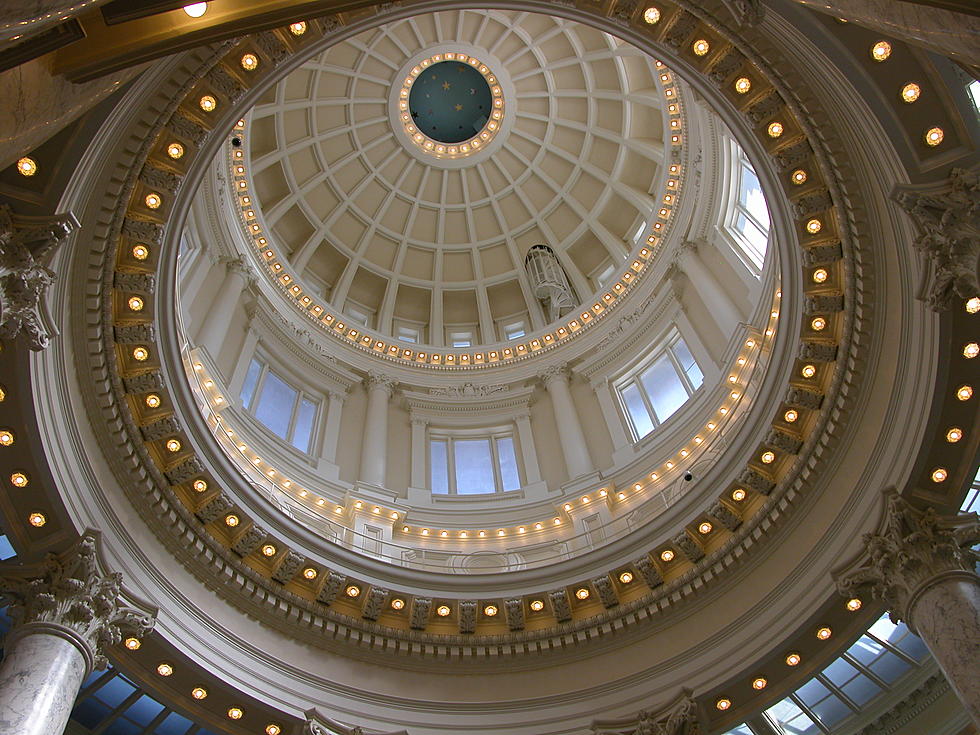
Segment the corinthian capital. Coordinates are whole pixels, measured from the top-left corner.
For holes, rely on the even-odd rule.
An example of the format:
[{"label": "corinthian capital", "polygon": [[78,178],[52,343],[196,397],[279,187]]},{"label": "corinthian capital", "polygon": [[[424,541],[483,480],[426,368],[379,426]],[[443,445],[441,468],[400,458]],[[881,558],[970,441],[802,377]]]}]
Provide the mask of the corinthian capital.
[{"label": "corinthian capital", "polygon": [[55,273],[45,265],[52,251],[61,244],[78,225],[72,214],[49,217],[21,217],[14,215],[9,206],[3,204],[0,208],[0,315],[0,338],[13,339],[23,333],[31,350],[37,351],[48,347],[51,334],[45,323],[51,321],[42,315],[45,311],[44,297],[48,287],[55,280]]},{"label": "corinthian capital", "polygon": [[894,198],[914,221],[919,233],[913,244],[929,262],[931,274],[922,289],[931,308],[937,312],[950,309],[956,297],[966,299],[977,295],[980,290],[976,258],[980,255],[980,175],[957,168],[951,170],[948,184],[941,190],[917,191],[906,188],[895,194]]},{"label": "corinthian capital", "polygon": [[837,587],[841,594],[850,597],[864,593],[888,606],[893,622],[903,620],[912,628],[909,615],[920,592],[936,579],[954,574],[973,574],[978,556],[970,547],[980,542],[980,525],[975,514],[953,517],[938,517],[932,507],[920,512],[891,489],[886,495],[884,515],[880,531],[864,535],[866,547],[864,562],[860,568],[837,577]]},{"label": "corinthian capital", "polygon": [[42,563],[31,566],[0,566],[0,587],[9,606],[8,611],[14,622],[13,636],[33,630],[45,630],[73,641],[83,654],[89,669],[106,667],[105,648],[119,643],[124,636],[145,637],[155,625],[155,610],[126,606],[121,599],[122,576],[118,573],[107,572],[99,556],[96,537],[86,533],[75,546],[60,554],[49,554]]},{"label": "corinthian capital", "polygon": [[567,382],[570,376],[570,372],[566,363],[559,363],[545,368],[538,373],[538,377],[547,388],[556,381]]},{"label": "corinthian capital", "polygon": [[397,384],[397,380],[385,374],[374,371],[371,371],[364,380],[365,385],[368,391],[376,389],[384,389],[390,399]]}]

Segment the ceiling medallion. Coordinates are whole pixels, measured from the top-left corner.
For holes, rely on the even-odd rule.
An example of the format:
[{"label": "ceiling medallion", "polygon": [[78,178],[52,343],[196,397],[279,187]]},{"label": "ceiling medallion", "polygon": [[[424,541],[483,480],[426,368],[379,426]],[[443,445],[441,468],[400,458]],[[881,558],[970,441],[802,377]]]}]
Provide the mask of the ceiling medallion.
[{"label": "ceiling medallion", "polygon": [[[412,68],[404,80],[398,96],[398,118],[408,139],[424,153],[440,159],[461,159],[483,150],[501,129],[505,108],[503,89],[493,71],[479,59],[464,53],[448,51],[423,59]],[[482,128],[471,136],[459,137],[458,131],[474,121],[483,122]],[[445,95],[446,99],[432,98],[432,94]],[[485,115],[480,114],[482,105],[488,107]],[[478,105],[477,110],[467,110],[468,105]],[[457,128],[450,133],[448,127],[455,123]],[[419,87],[420,94],[413,94],[414,87]],[[423,131],[439,135],[439,140]],[[424,84],[427,91],[421,91]],[[438,129],[441,122],[443,130]]]}]

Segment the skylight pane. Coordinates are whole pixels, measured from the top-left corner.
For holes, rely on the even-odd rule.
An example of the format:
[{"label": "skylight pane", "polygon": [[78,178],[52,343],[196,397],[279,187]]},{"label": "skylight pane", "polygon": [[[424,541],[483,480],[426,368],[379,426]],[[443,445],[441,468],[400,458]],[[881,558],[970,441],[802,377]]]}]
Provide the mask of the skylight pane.
[{"label": "skylight pane", "polygon": [[110,679],[95,692],[93,696],[99,700],[113,708],[117,707],[128,697],[133,694],[136,690],[134,686],[120,676],[116,676]]},{"label": "skylight pane", "polygon": [[499,467],[503,491],[516,490],[520,488],[520,481],[514,447],[514,442],[512,437],[502,437],[497,439],[497,448],[500,466]]},{"label": "skylight pane", "polygon": [[494,492],[494,478],[489,438],[479,440],[455,440],[454,445],[454,450],[456,490],[457,494],[477,494]]},{"label": "skylight pane", "polygon": [[193,723],[189,720],[176,712],[172,712],[153,730],[154,735],[184,735]]},{"label": "skylight pane", "polygon": [[247,408],[250,406],[262,367],[257,360],[253,359],[250,364],[240,395],[242,405]]},{"label": "skylight pane", "polygon": [[71,718],[81,724],[90,729],[94,729],[109,715],[112,709],[92,698],[87,698],[77,704],[71,714]]},{"label": "skylight pane", "polygon": [[448,463],[447,442],[444,440],[432,440],[430,443],[430,461],[431,483],[431,492],[439,494],[448,494],[449,490],[448,473]]},{"label": "skylight pane", "polygon": [[645,404],[636,385],[631,383],[624,388],[621,392],[625,406],[634,428],[637,437],[640,438],[649,433],[654,427]]},{"label": "skylight pane", "polygon": [[160,703],[148,695],[144,694],[125,711],[125,716],[130,719],[142,725],[146,725],[163,710],[164,706]]},{"label": "skylight pane", "polygon": [[316,405],[312,402],[304,398],[301,403],[298,414],[292,442],[295,447],[304,452],[308,452],[313,429],[314,420],[316,412]]},{"label": "skylight pane", "polygon": [[292,411],[298,392],[270,370],[266,376],[255,413],[257,419],[265,425],[274,433],[284,439],[287,437]]},{"label": "skylight pane", "polygon": [[675,369],[668,357],[665,355],[660,358],[640,376],[641,382],[652,404],[658,420],[663,422],[687,401],[688,394]]},{"label": "skylight pane", "polygon": [[789,697],[766,710],[766,714],[778,728],[782,728],[782,732],[794,735],[818,735],[821,731],[811,718],[802,711]]},{"label": "skylight pane", "polygon": [[6,535],[0,535],[0,561],[6,561],[16,556],[16,552]]}]

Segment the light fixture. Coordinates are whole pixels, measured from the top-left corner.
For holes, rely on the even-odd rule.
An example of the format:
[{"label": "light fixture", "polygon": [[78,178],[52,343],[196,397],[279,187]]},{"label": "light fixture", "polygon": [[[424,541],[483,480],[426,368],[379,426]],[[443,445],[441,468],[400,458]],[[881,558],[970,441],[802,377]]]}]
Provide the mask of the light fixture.
[{"label": "light fixture", "polygon": [[956,396],[958,400],[963,401],[969,400],[973,394],[973,388],[968,385],[963,385],[957,389]]},{"label": "light fixture", "polygon": [[943,140],[944,136],[944,132],[942,128],[938,127],[931,127],[924,135],[925,142],[932,147],[938,146]]},{"label": "light fixture", "polygon": [[133,349],[132,354],[133,358],[138,361],[142,362],[147,360],[149,355],[147,348],[142,346],[140,346]]},{"label": "light fixture", "polygon": [[203,95],[199,101],[199,105],[202,110],[209,113],[214,111],[217,106],[217,101],[212,95]]},{"label": "light fixture", "polygon": [[154,192],[151,192],[145,196],[144,201],[147,207],[151,209],[158,209],[162,203],[162,199],[160,195]]},{"label": "light fixture", "polygon": [[14,436],[12,432],[8,430],[2,430],[0,433],[0,445],[5,446],[11,446],[14,442]]},{"label": "light fixture", "polygon": [[933,470],[931,474],[931,478],[934,483],[940,483],[945,481],[948,477],[948,473],[946,469],[941,467]]},{"label": "light fixture", "polygon": [[748,92],[751,88],[751,80],[746,77],[741,77],[735,81],[734,86],[736,92],[740,94],[744,94]]},{"label": "light fixture", "polygon": [[976,314],[980,309],[980,297],[974,296],[976,297],[972,297],[966,301],[965,308],[966,312],[972,314]]},{"label": "light fixture", "polygon": [[778,122],[772,122],[768,127],[768,135],[772,138],[777,138],[781,136],[784,132],[784,128],[783,124],[777,121]]},{"label": "light fixture", "polygon": [[652,25],[657,23],[661,17],[661,13],[658,8],[651,6],[644,11],[643,18],[646,23]]},{"label": "light fixture", "polygon": [[825,282],[829,278],[829,274],[827,270],[823,268],[819,268],[814,270],[811,277],[814,283],[821,283]]},{"label": "light fixture", "polygon": [[963,355],[968,359],[972,359],[976,357],[980,352],[980,343],[972,342],[965,345],[963,351]]},{"label": "light fixture", "polygon": [[710,45],[708,41],[704,39],[697,39],[692,45],[692,49],[696,56],[703,56],[707,54],[710,49]]},{"label": "light fixture", "polygon": [[318,576],[318,572],[315,568],[311,567],[306,567],[302,573],[304,578],[308,580],[314,580]]},{"label": "light fixture", "polygon": [[275,546],[271,544],[265,544],[261,550],[263,555],[267,557],[271,557],[275,555],[277,550]]},{"label": "light fixture", "polygon": [[169,157],[175,160],[180,159],[184,154],[184,147],[180,143],[176,142],[171,142],[167,147],[167,153]]},{"label": "light fixture", "polygon": [[34,527],[38,528],[43,527],[46,523],[46,518],[43,513],[35,511],[29,514],[28,518],[28,522]]},{"label": "light fixture", "polygon": [[30,177],[35,175],[37,171],[37,164],[35,160],[29,157],[21,157],[16,164],[16,168],[19,174],[26,177]]},{"label": "light fixture", "polygon": [[902,87],[900,94],[902,100],[907,103],[913,103],[919,98],[921,89],[918,84],[912,83],[910,82]]},{"label": "light fixture", "polygon": [[822,222],[818,219],[814,218],[809,220],[806,224],[806,229],[808,233],[812,234],[816,234],[820,232],[822,228]]},{"label": "light fixture", "polygon": [[208,6],[208,2],[199,2],[184,6],[182,9],[185,14],[192,18],[200,18],[206,13]]},{"label": "light fixture", "polygon": [[798,412],[794,409],[788,409],[784,414],[784,420],[788,423],[793,423],[797,420],[799,416]]},{"label": "light fixture", "polygon": [[16,487],[21,488],[26,487],[29,483],[27,476],[22,472],[14,472],[10,477],[10,483]]},{"label": "light fixture", "polygon": [[254,54],[250,53],[245,53],[242,57],[240,62],[243,69],[247,71],[253,71],[258,67],[259,63],[258,57]]},{"label": "light fixture", "polygon": [[265,731],[266,735],[281,735],[282,729],[280,725],[273,723],[271,723],[266,726]]},{"label": "light fixture", "polygon": [[346,595],[351,598],[355,598],[359,596],[361,592],[360,588],[356,585],[349,585],[345,590]]},{"label": "light fixture", "polygon": [[195,480],[192,486],[195,491],[199,493],[204,492],[208,488],[208,484],[204,479]]},{"label": "light fixture", "polygon": [[816,633],[816,637],[820,640],[828,640],[832,635],[832,628],[825,626],[818,629]]},{"label": "light fixture", "polygon": [[796,169],[791,175],[791,180],[793,184],[798,185],[805,183],[808,177],[806,171],[802,169]]},{"label": "light fixture", "polygon": [[491,617],[496,616],[498,612],[498,608],[494,605],[486,605],[483,611],[486,616]]},{"label": "light fixture", "polygon": [[239,707],[232,707],[227,710],[227,715],[230,719],[237,720],[241,719],[244,714],[243,710]]},{"label": "light fixture", "polygon": [[879,41],[872,46],[871,51],[871,56],[875,61],[882,62],[889,58],[891,51],[891,44],[886,41]]},{"label": "light fixture", "polygon": [[801,369],[801,376],[808,379],[813,377],[816,373],[816,367],[810,364],[806,364]]},{"label": "light fixture", "polygon": [[127,302],[129,309],[136,312],[141,311],[144,307],[144,303],[143,299],[137,296],[133,296]]},{"label": "light fixture", "polygon": [[405,601],[400,598],[395,598],[391,600],[390,605],[392,609],[398,611],[402,610],[405,606]]},{"label": "light fixture", "polygon": [[859,610],[862,606],[862,601],[858,598],[853,598],[848,600],[846,604],[846,610],[853,612]]},{"label": "light fixture", "polygon": [[726,711],[732,706],[732,702],[730,698],[724,697],[717,700],[715,704],[716,708],[721,711]]},{"label": "light fixture", "polygon": [[239,526],[240,520],[238,516],[234,514],[227,514],[224,520],[226,525],[233,528]]},{"label": "light fixture", "polygon": [[794,652],[788,654],[785,659],[786,665],[793,667],[798,665],[801,661],[801,654]]},{"label": "light fixture", "polygon": [[671,562],[674,558],[674,553],[671,549],[666,549],[661,552],[660,557],[663,562]]},{"label": "light fixture", "polygon": [[731,495],[732,499],[736,502],[740,502],[744,500],[746,496],[746,491],[741,488],[737,488],[732,491]]},{"label": "light fixture", "polygon": [[437,615],[441,617],[445,617],[449,616],[451,612],[451,608],[447,605],[439,605],[436,610]]},{"label": "light fixture", "polygon": [[712,532],[713,527],[710,522],[705,521],[698,525],[698,530],[701,535],[706,535]]},{"label": "light fixture", "polygon": [[159,664],[156,669],[157,673],[161,676],[168,677],[174,673],[174,669],[172,665],[168,663],[164,662]]},{"label": "light fixture", "polygon": [[140,244],[133,246],[132,253],[134,258],[138,260],[146,260],[149,254],[148,248],[145,245]]},{"label": "light fixture", "polygon": [[196,687],[192,689],[191,694],[194,699],[201,700],[205,699],[208,695],[207,690],[203,687]]},{"label": "light fixture", "polygon": [[821,317],[816,317],[811,320],[811,328],[815,331],[821,331],[826,328],[827,323],[825,318]]},{"label": "light fixture", "polygon": [[761,461],[766,464],[772,464],[775,460],[775,456],[774,452],[767,450],[760,455]]},{"label": "light fixture", "polygon": [[529,606],[532,611],[537,612],[543,610],[544,606],[544,602],[541,600],[532,600]]},{"label": "light fixture", "polygon": [[171,439],[166,442],[166,448],[169,452],[174,453],[178,452],[181,448],[181,442],[176,439]]},{"label": "light fixture", "polygon": [[630,584],[634,578],[632,572],[628,571],[622,571],[619,576],[619,581],[623,584]]},{"label": "light fixture", "polygon": [[577,589],[575,593],[575,597],[580,600],[585,600],[589,598],[590,592],[588,588],[583,587],[578,589]]},{"label": "light fixture", "polygon": [[766,678],[760,676],[753,679],[752,684],[753,689],[760,691],[766,688],[768,683]]},{"label": "light fixture", "polygon": [[140,640],[134,637],[130,637],[124,640],[125,647],[129,650],[135,651],[139,649],[142,645]]},{"label": "light fixture", "polygon": [[306,32],[307,28],[307,23],[303,21],[299,21],[289,25],[289,29],[291,33],[295,36],[301,36]]}]

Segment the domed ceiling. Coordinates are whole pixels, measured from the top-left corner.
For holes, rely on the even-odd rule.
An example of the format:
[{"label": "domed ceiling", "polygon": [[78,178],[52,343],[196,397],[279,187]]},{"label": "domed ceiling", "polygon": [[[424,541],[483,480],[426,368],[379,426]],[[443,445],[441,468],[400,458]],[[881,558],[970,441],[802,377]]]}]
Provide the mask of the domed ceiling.
[{"label": "domed ceiling", "polygon": [[[544,327],[550,315],[535,298],[523,264],[527,250],[535,244],[548,244],[557,255],[578,304],[599,288],[599,278],[612,266],[621,267],[655,210],[654,194],[661,178],[665,132],[662,90],[654,60],[612,36],[560,18],[528,13],[467,10],[419,16],[369,30],[329,48],[273,86],[249,113],[246,138],[258,216],[305,285],[362,325],[394,337],[437,345],[492,343],[505,340],[516,323],[526,330]],[[456,126],[451,144],[460,141],[459,127],[477,139],[471,151],[439,152],[438,118]],[[492,87],[500,124],[488,121],[483,146],[478,135]],[[424,130],[429,149],[411,137],[413,120]],[[409,104],[406,79],[420,85]],[[404,122],[409,112],[422,115]]]}]

